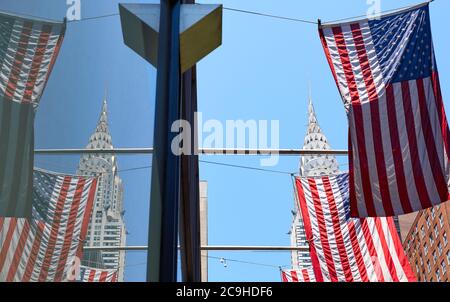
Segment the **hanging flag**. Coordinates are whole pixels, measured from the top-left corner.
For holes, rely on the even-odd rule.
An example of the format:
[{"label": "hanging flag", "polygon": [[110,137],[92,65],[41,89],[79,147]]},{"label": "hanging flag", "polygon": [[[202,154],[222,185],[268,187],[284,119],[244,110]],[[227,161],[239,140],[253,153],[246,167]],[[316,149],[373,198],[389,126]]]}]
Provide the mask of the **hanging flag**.
[{"label": "hanging flag", "polygon": [[59,51],[64,36],[65,28],[65,23],[52,23],[36,20],[27,19],[5,14],[0,12],[0,217],[31,218],[32,212],[31,200],[32,196],[34,141],[34,115]]},{"label": "hanging flag", "polygon": [[97,178],[58,175],[42,171],[34,171],[33,205],[33,220],[0,217],[0,281],[15,282],[55,282],[66,281],[80,263],[82,256],[82,247],[87,231],[97,187]]},{"label": "hanging flag", "polygon": [[450,147],[448,139],[449,131],[442,98],[433,46],[428,3],[404,11],[384,16],[379,19],[358,21],[334,25],[322,25],[319,30],[323,46],[348,114],[350,133],[349,147],[350,153],[350,196],[352,217],[378,217],[397,216],[429,208],[448,200],[449,159]]},{"label": "hanging flag", "polygon": [[299,206],[305,226],[306,237],[309,243],[312,263],[316,280],[321,282],[412,282],[416,280],[404,251],[394,223],[393,218],[370,218],[362,219],[350,218],[349,195],[349,174],[343,174],[335,176],[316,178],[297,178],[296,183],[299,199]]},{"label": "hanging flag", "polygon": [[309,283],[316,282],[314,272],[312,268],[309,269],[292,270],[288,270],[290,271],[284,270],[282,272],[282,281],[288,283]]},{"label": "hanging flag", "polygon": [[101,282],[99,283],[108,282],[118,282],[118,272],[117,270],[113,270],[99,269],[82,266],[80,270],[80,275],[79,282]]}]

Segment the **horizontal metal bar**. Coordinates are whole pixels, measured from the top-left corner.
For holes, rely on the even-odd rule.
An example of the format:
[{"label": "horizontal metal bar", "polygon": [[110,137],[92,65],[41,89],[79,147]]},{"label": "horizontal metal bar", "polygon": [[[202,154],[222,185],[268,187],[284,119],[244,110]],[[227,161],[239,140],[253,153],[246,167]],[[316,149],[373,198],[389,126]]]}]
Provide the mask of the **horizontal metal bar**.
[{"label": "horizontal metal bar", "polygon": [[133,155],[146,154],[150,155],[153,154],[153,148],[117,148],[113,149],[38,149],[33,152],[38,155],[72,155],[95,154],[121,154],[126,155],[128,154]]},{"label": "horizontal metal bar", "polygon": [[[247,155],[264,156],[277,154],[281,156],[316,155],[327,155],[344,156],[348,155],[348,151],[344,150],[313,150],[291,149],[200,149],[198,154],[209,155]],[[153,154],[153,148],[118,148],[114,149],[59,149],[39,149],[35,150],[35,155],[71,155],[94,154],[106,154],[129,155],[149,155]]]},{"label": "horizontal metal bar", "polygon": [[[203,251],[302,251],[307,252],[309,248],[293,247],[266,246],[202,246],[201,249]],[[106,246],[104,247],[84,247],[84,251],[148,251],[148,246],[122,246],[116,247]]]}]

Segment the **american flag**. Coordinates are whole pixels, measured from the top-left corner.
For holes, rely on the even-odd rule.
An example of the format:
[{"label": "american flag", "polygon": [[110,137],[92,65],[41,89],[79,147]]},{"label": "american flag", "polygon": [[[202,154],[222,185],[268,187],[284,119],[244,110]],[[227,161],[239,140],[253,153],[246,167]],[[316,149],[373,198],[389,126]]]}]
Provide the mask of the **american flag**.
[{"label": "american flag", "polygon": [[296,178],[296,187],[299,198],[299,206],[305,226],[306,237],[309,243],[311,256],[315,277],[318,282],[399,282],[416,281],[396,230],[393,218],[370,218],[362,219],[350,218],[349,197],[349,174],[340,174],[342,175],[313,178]]},{"label": "american flag", "polygon": [[31,218],[32,209],[31,209],[33,173],[34,138],[34,115],[61,46],[65,31],[65,24],[48,22],[23,18],[6,14],[0,12],[0,217]]},{"label": "american flag", "polygon": [[33,219],[0,218],[0,281],[15,282],[54,282],[67,281],[82,257],[82,247],[87,231],[97,187],[97,178],[58,175],[47,172],[36,170],[34,174],[33,203]]},{"label": "american flag", "polygon": [[80,269],[80,276],[79,281],[82,282],[96,282],[101,283],[114,282],[118,282],[118,272],[117,270],[113,270],[99,269],[82,266]]},{"label": "american flag", "polygon": [[288,283],[309,283],[316,282],[316,281],[313,269],[309,268],[310,269],[289,270],[284,270],[280,273],[282,273],[282,281]]},{"label": "american flag", "polygon": [[448,200],[448,179],[449,171],[448,158],[450,147],[448,139],[449,133],[440,87],[433,46],[428,2],[410,9],[383,16],[379,19],[358,21],[334,25],[322,25],[319,30],[323,46],[348,114],[350,130],[350,185],[351,213],[352,217],[378,217],[397,216],[429,208]]}]

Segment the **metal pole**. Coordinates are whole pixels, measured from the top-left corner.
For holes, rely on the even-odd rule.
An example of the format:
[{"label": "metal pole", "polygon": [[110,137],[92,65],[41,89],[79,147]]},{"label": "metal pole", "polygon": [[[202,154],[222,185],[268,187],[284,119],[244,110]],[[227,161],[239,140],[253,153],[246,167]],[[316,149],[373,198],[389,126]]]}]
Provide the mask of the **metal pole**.
[{"label": "metal pole", "polygon": [[[180,233],[179,237],[181,247],[180,254],[183,282],[201,282],[200,221],[199,162],[198,155],[196,151],[198,148],[197,139],[195,139],[198,135],[195,115],[197,111],[197,71],[195,65],[189,70],[182,75],[181,110],[181,117],[191,125],[191,130],[190,137],[194,138],[194,143],[191,147],[191,154],[181,156],[181,179],[180,220]],[[195,0],[181,0],[182,4],[194,4]]]},{"label": "metal pole", "polygon": [[[277,154],[281,156],[329,155],[342,156],[348,156],[348,150],[313,150],[291,149],[200,149],[198,154],[207,155],[244,155],[265,156],[273,154]],[[38,149],[34,151],[36,155],[71,155],[94,154],[106,154],[129,155],[152,155],[154,151],[153,148],[116,148],[107,150],[101,149],[95,149],[91,150],[85,149]]]},{"label": "metal pole", "polygon": [[161,0],[160,9],[160,16],[157,83],[154,142],[154,148],[152,170],[152,179],[149,230],[149,242],[154,243],[148,248],[147,275],[147,282],[177,282],[178,213],[180,193],[180,158],[171,151],[171,143],[175,136],[171,131],[171,125],[180,118],[180,0]]},{"label": "metal pole", "polygon": [[[255,251],[279,252],[288,251],[302,251],[306,252],[310,249],[307,248],[295,247],[265,246],[202,246],[199,248],[203,251]],[[107,251],[111,252],[116,251],[146,251],[150,248],[147,246],[120,246],[118,247],[84,247],[84,251]]]}]

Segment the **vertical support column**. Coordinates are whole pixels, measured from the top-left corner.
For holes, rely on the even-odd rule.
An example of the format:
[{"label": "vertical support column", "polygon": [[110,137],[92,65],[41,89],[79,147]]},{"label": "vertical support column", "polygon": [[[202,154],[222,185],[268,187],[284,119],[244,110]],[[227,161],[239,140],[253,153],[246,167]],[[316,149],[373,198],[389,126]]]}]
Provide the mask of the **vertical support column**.
[{"label": "vertical support column", "polygon": [[[183,281],[188,282],[201,282],[200,269],[201,262],[200,247],[200,215],[199,202],[200,198],[199,189],[199,170],[197,150],[197,145],[195,142],[191,151],[191,155],[184,155],[181,157],[182,191],[180,210],[180,232],[181,260],[183,275]],[[195,67],[183,74],[182,87],[183,94],[182,105],[182,118],[189,122],[191,126],[191,133],[192,141],[197,141],[197,127],[195,124],[195,114],[197,111],[196,69]]]},{"label": "vertical support column", "polygon": [[[193,145],[191,151],[191,155],[182,155],[181,160],[182,189],[181,189],[180,220],[180,229],[181,261],[183,281],[188,282],[201,282],[201,262],[200,239],[200,208],[199,177],[198,140],[198,136],[195,115],[198,109],[197,100],[197,76],[196,65],[182,75],[182,119],[188,121],[191,126],[191,135]],[[182,0],[182,4],[194,4],[196,0]]]},{"label": "vertical support column", "polygon": [[175,135],[171,130],[171,124],[180,118],[180,37],[180,13],[181,5],[180,0],[161,0],[160,25],[158,52],[158,63],[154,143],[150,213],[148,263],[147,270],[147,282],[177,282],[178,213],[180,195],[180,173],[181,168],[180,157],[175,155],[171,149],[171,143]]}]

